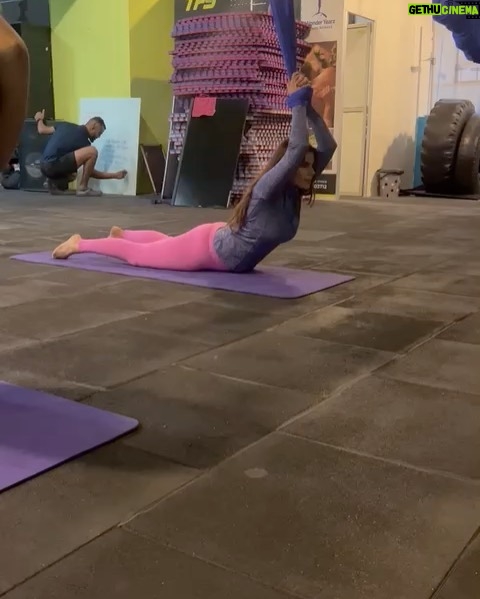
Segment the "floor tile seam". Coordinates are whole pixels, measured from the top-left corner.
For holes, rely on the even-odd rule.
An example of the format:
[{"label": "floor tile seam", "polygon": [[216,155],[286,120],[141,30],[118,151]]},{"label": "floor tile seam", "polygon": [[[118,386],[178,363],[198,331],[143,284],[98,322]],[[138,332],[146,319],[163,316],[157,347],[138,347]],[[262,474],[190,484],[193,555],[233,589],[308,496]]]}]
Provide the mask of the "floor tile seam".
[{"label": "floor tile seam", "polygon": [[[328,339],[322,337],[309,335],[306,333],[288,333],[276,332],[275,329],[284,325],[282,324],[266,330],[265,332],[273,333],[278,335],[289,336],[302,339],[318,341],[335,344],[334,345],[353,348],[359,350],[365,350],[390,354],[396,358],[400,358],[407,355],[422,344],[435,338],[436,334],[432,335],[428,334],[427,336],[408,345],[402,350],[389,350],[377,348],[365,345],[360,345],[352,343],[348,343],[336,340]],[[444,332],[444,328],[442,327],[438,329],[440,334]],[[376,314],[368,311],[363,311],[372,314]],[[422,322],[420,319],[418,322]],[[384,366],[380,366],[381,369]]]},{"label": "floor tile seam", "polygon": [[[71,384],[76,388],[81,388],[89,391],[89,393],[76,400],[70,400],[79,403],[87,402],[90,398],[99,393],[104,393],[135,381],[153,374],[162,368],[155,368],[125,381],[120,382],[108,387],[98,386],[92,385],[84,382],[80,382],[68,379],[60,379],[56,380],[54,376],[51,377],[53,381],[62,384],[62,383]],[[28,347],[36,346],[42,347],[43,344],[39,343],[35,343]],[[0,350],[0,357],[4,352]]]},{"label": "floor tile seam", "polygon": [[[183,491],[192,485],[209,476],[215,471],[221,468],[269,439],[274,437],[277,433],[281,432],[281,428],[287,424],[283,423],[281,426],[271,431],[249,444],[239,449],[216,464],[212,465],[211,467],[200,470],[197,476],[163,496],[122,523],[121,526],[128,526],[131,521],[148,512],[176,494]],[[317,407],[321,400],[316,405],[297,415],[294,419],[290,419],[289,422],[293,421]],[[369,373],[363,375],[354,381],[344,387],[352,385],[360,379],[369,376]],[[343,389],[343,387],[334,393],[338,395]],[[143,453],[148,453],[142,449]]]},{"label": "floor tile seam", "polygon": [[420,339],[412,344],[403,352],[397,352],[397,360],[398,360],[407,356],[428,343],[437,339],[446,331],[460,322],[472,315],[470,312],[469,314],[463,315],[456,319],[447,323],[443,323],[443,325],[431,333]]},{"label": "floor tile seam", "polygon": [[[93,392],[83,397],[79,400],[81,403],[86,402],[90,399],[96,395],[100,393],[104,394],[115,390],[125,385],[128,385],[142,379],[142,378],[150,376],[158,372],[162,368],[155,368],[144,373],[106,387],[98,386],[100,387],[91,386]],[[68,382],[73,382],[71,381],[65,381]]]},{"label": "floor tile seam", "polygon": [[[208,466],[198,466],[187,463],[173,457],[173,456],[166,454],[157,452],[149,448],[132,443],[128,443],[129,439],[133,440],[137,431],[141,431],[141,422],[139,427],[125,435],[97,448],[107,447],[111,444],[121,442],[124,447],[140,452],[158,460],[159,459],[176,466],[193,471],[198,473],[196,478],[213,469],[222,462]],[[161,499],[152,501],[154,506],[163,499],[163,494]],[[136,517],[135,513],[132,517]]]},{"label": "floor tile seam", "polygon": [[15,348],[0,348],[0,359],[3,354],[12,353],[18,350],[19,351],[27,349],[31,349],[36,347],[40,348],[45,344],[40,341],[36,339],[26,339],[27,343],[25,345],[19,346]]},{"label": "floor tile seam", "polygon": [[[193,355],[179,360],[172,363],[173,366],[183,366],[183,363],[195,358],[204,353],[209,353],[216,350],[220,351],[225,349],[238,343],[253,339],[253,338],[267,333],[269,328],[256,331],[241,338],[237,339],[233,341],[228,341],[201,351]],[[292,335],[280,335],[283,337],[287,337]],[[275,332],[274,335],[281,336],[276,333]]]},{"label": "floor tile seam", "polygon": [[[374,379],[378,381],[396,382],[401,383],[405,381],[391,377],[382,374],[383,365],[379,369],[364,373],[340,386],[329,395],[323,398],[319,398],[314,394],[306,394],[317,400],[313,404],[288,419],[277,427],[276,431],[281,432],[305,417],[315,413],[319,407],[334,401],[340,396],[364,381],[370,379]],[[433,391],[437,391],[442,388],[432,386],[425,383],[414,382],[416,383],[410,383]],[[468,392],[461,392],[461,393],[474,399],[480,399],[480,393],[476,394]],[[452,392],[456,392],[446,388],[445,391]],[[281,388],[268,386],[276,390]],[[244,382],[240,379],[234,379]]]},{"label": "floor tile seam", "polygon": [[[387,371],[383,371],[382,367],[377,371],[374,372],[375,376],[384,380],[415,385],[421,386],[437,392],[441,392],[458,393],[469,396],[472,398],[478,398],[480,394],[472,391],[464,391],[458,388],[458,385],[453,385],[449,386],[445,383],[441,384],[435,384],[431,382],[421,382],[414,377],[403,377],[398,374],[391,374]],[[477,344],[471,346],[478,348]]]},{"label": "floor tile seam", "polygon": [[118,528],[118,524],[108,527],[108,528],[92,538],[86,541],[81,543],[76,547],[68,552],[32,573],[28,575],[28,576],[4,591],[0,593],[0,598],[3,597],[31,581],[31,580],[45,572],[46,572],[73,555],[85,547],[89,545]]},{"label": "floor tile seam", "polygon": [[[232,380],[241,383],[267,388],[272,390],[285,391],[290,391],[294,393],[300,393],[311,398],[315,401],[314,405],[310,407],[305,411],[300,414],[300,416],[316,408],[322,402],[329,401],[364,379],[368,378],[400,357],[396,354],[391,354],[393,357],[386,362],[379,366],[361,373],[357,376],[335,388],[333,391],[324,396],[319,394],[283,386],[279,386],[250,380],[219,373],[194,367],[188,364],[177,363],[172,365],[186,370],[201,373],[207,373],[228,380]],[[294,421],[298,416],[293,416]],[[362,350],[367,349],[362,347]]]},{"label": "floor tile seam", "polygon": [[[279,386],[236,377],[207,370],[193,367],[187,364],[179,364],[173,364],[183,369],[199,373],[206,373],[220,378],[254,386],[257,386],[279,392],[288,391],[294,393],[299,393],[305,396],[311,397],[315,402],[315,408],[320,403],[329,400],[352,385],[373,374],[376,370],[366,372],[346,383],[336,388],[330,393],[324,396],[320,394],[284,386]],[[391,362],[388,362],[382,366],[385,366]]]},{"label": "floor tile seam", "polygon": [[447,583],[449,579],[450,575],[452,575],[459,564],[473,543],[479,538],[480,534],[480,526],[474,533],[465,546],[454,560],[441,580],[432,593],[429,599],[435,599],[439,595],[443,588]]},{"label": "floor tile seam", "polygon": [[201,374],[204,373],[226,380],[244,384],[254,387],[264,388],[273,391],[287,391],[300,394],[306,397],[311,397],[318,405],[318,400],[316,394],[299,390],[293,390],[289,388],[282,387],[262,382],[254,381],[220,373],[202,370],[191,366],[187,364],[182,364],[175,364],[175,366],[184,370]]},{"label": "floor tile seam", "polygon": [[[337,341],[327,340],[294,334],[277,332],[272,329],[266,329],[259,334],[263,334],[267,333],[270,335],[285,339],[286,338],[299,338],[314,341],[335,346],[341,349],[348,347],[355,349],[366,351],[372,354],[379,354],[377,353],[385,354],[389,358],[386,362],[386,365],[396,358],[401,355],[396,352],[374,349],[376,348],[370,348],[363,346],[359,346],[352,344],[347,344]],[[382,367],[383,366],[375,367],[375,370]]]},{"label": "floor tile seam", "polygon": [[[187,332],[178,332],[174,331],[170,332],[166,330],[159,333],[159,336],[172,336],[194,342],[200,342],[211,347],[207,351],[233,343],[247,339],[252,336],[263,333],[269,329],[272,325],[268,325],[267,328],[260,328],[245,336],[241,336],[224,342],[219,345],[215,342],[208,342],[198,335],[192,335]],[[167,308],[161,308],[142,314],[148,316],[160,313],[164,310],[168,310],[168,306]],[[183,303],[179,303],[172,307],[184,306],[189,304],[191,302],[187,302]],[[142,333],[142,329],[132,329]],[[263,316],[263,315],[260,311],[259,313],[255,313],[256,315]]]},{"label": "floor tile seam", "polygon": [[181,464],[170,459],[140,448],[134,448],[141,453],[176,466],[181,466],[183,469],[192,471],[193,476],[178,486],[165,493],[160,497],[150,502],[119,521],[116,526],[120,528],[129,528],[130,523],[148,513],[159,506],[164,502],[174,497],[178,494],[186,490],[208,475],[220,465],[219,463],[211,468],[201,469]]},{"label": "floor tile seam", "polygon": [[[273,430],[249,444],[239,449],[219,462],[207,468],[201,469],[189,468],[193,470],[197,470],[198,474],[170,492],[155,500],[119,524],[122,527],[129,527],[131,522],[149,512],[159,506],[164,502],[172,498],[176,495],[189,489],[190,487],[207,478],[245,453],[253,449],[265,441],[274,436],[277,430]],[[144,453],[149,453],[142,449],[140,449]],[[154,454],[158,458],[158,454]]]},{"label": "floor tile seam", "polygon": [[440,341],[454,344],[459,345],[464,345],[469,346],[473,348],[480,348],[480,343],[472,343],[472,342],[456,340],[452,339],[440,338],[441,333],[442,334],[457,324],[459,322],[453,322],[440,333],[429,340],[436,340]]},{"label": "floor tile seam", "polygon": [[[131,319],[138,318],[149,314],[149,312],[143,312],[133,311],[127,316],[122,316],[118,318],[97,324],[92,326],[88,326],[84,328],[71,330],[52,337],[34,337],[30,338],[32,341],[44,344],[48,344],[67,339],[70,337],[75,337],[85,332],[93,331],[97,328],[127,321]],[[1,354],[5,350],[0,350]]]},{"label": "floor tile seam", "polygon": [[[324,340],[325,341],[348,347],[352,347],[360,349],[369,349],[380,352],[392,354],[394,356],[392,360],[380,366],[371,372],[384,369],[392,363],[400,361],[418,349],[430,342],[435,340],[450,341],[446,339],[440,339],[440,335],[472,315],[476,314],[476,312],[459,316],[459,318],[449,322],[434,321],[442,325],[432,332],[405,347],[405,349],[400,351],[391,351],[348,344],[328,340]],[[306,335],[295,334],[294,336],[311,339],[323,339]],[[385,313],[379,313],[366,310],[361,310],[370,314],[378,314],[382,315]],[[467,345],[477,346],[479,344],[473,344],[465,342],[461,342],[451,341],[454,343],[464,343]],[[421,319],[411,318],[419,322],[425,322]],[[395,314],[385,314],[387,315],[398,316]]]},{"label": "floor tile seam", "polygon": [[[89,327],[76,330],[61,334],[58,336],[46,339],[41,339],[35,338],[27,339],[27,341],[31,341],[27,347],[31,347],[36,345],[41,346],[47,345],[70,338],[74,339],[85,332],[89,332],[101,327],[111,325],[115,323],[123,323],[133,319],[152,314],[153,312],[147,311],[137,312],[133,311],[130,315]],[[206,348],[185,358],[185,360],[191,359],[199,355],[199,354],[211,351],[218,346],[207,346]],[[201,341],[199,338],[187,337],[176,334],[168,335],[183,340],[187,339],[191,341]],[[11,347],[4,349],[0,349],[0,354],[12,351]],[[140,330],[132,327],[129,332],[143,332]],[[154,371],[162,367],[160,365],[159,368],[154,369]],[[16,304],[20,306],[25,304]],[[173,365],[176,363],[172,363],[169,365]],[[67,296],[62,296],[63,298]]]},{"label": "floor tile seam", "polygon": [[359,458],[373,461],[420,473],[426,474],[433,477],[441,478],[465,484],[474,489],[478,489],[480,501],[480,478],[476,479],[466,477],[447,471],[418,466],[402,460],[397,460],[376,455],[346,447],[329,443],[286,430],[277,430],[276,434],[282,436],[301,441],[333,450]]},{"label": "floor tile seam", "polygon": [[[461,391],[457,389],[453,389],[448,387],[435,386],[425,382],[413,381],[395,377],[390,375],[384,374],[381,367],[380,369],[372,373],[371,372],[371,377],[376,379],[379,381],[383,381],[418,386],[435,392],[442,391],[442,390],[449,393],[456,393],[470,397],[473,400],[480,400],[480,391],[476,393],[469,391]],[[327,401],[331,398],[329,397]]]},{"label": "floor tile seam", "polygon": [[147,533],[140,532],[134,529],[127,527],[123,527],[122,530],[132,536],[150,541],[156,545],[202,563],[219,570],[240,577],[266,589],[272,590],[288,599],[312,599],[304,595],[294,594],[282,588],[271,585],[255,577],[244,571],[236,570],[225,565],[196,554],[192,554],[185,551],[176,545],[166,542]]},{"label": "floor tile seam", "polygon": [[[412,286],[403,286],[400,284],[394,283],[393,286],[397,289],[408,291],[417,291],[429,293],[433,293],[446,296],[447,297],[459,298],[474,299],[478,299],[479,293],[472,294],[458,293],[454,293],[443,290],[423,288]],[[480,276],[476,275],[475,276],[480,280]],[[479,307],[477,311],[480,311],[480,304]],[[413,274],[419,274],[418,272]],[[403,278],[408,278],[408,276]]]},{"label": "floor tile seam", "polygon": [[[337,271],[349,275],[354,275],[356,274],[364,276],[384,276],[386,277],[391,276],[392,278],[390,281],[384,282],[371,288],[371,289],[390,285],[398,287],[395,283],[403,279],[422,272],[422,271],[427,269],[423,266],[417,269],[404,273],[395,275],[390,275],[383,273],[368,271],[354,270],[344,269]],[[437,267],[447,262],[452,258],[450,257],[428,265],[430,267]],[[429,292],[428,290],[413,290]],[[396,261],[392,261],[392,265],[394,265]],[[430,291],[430,293],[438,293],[434,292]],[[462,298],[466,296],[458,296]],[[370,290],[367,288],[366,292]]]},{"label": "floor tile seam", "polygon": [[[95,286],[88,291],[74,291],[63,293],[60,295],[52,297],[37,297],[36,299],[24,301],[20,301],[10,305],[0,306],[0,309],[14,308],[20,306],[24,306],[28,304],[32,304],[32,306],[40,302],[47,302],[59,299],[63,300],[63,299],[67,300],[71,298],[80,298],[83,296],[88,295],[94,292],[98,292],[105,288],[118,285],[120,281],[116,282],[108,283],[99,287],[95,287]],[[68,282],[64,283],[60,282],[59,283],[46,281],[40,276],[37,281],[49,283],[55,286],[63,287],[67,287],[69,286]],[[7,280],[16,280],[24,278],[26,279],[35,278],[36,275],[8,278]],[[68,267],[55,267],[57,272],[61,268],[67,269]],[[85,272],[93,272],[91,271],[82,271]]]},{"label": "floor tile seam", "polygon": [[[81,297],[86,295],[90,295],[94,293],[102,293],[106,290],[120,285],[125,283],[125,277],[118,277],[122,280],[115,280],[107,282],[97,283],[92,283],[92,286],[85,290],[84,289],[75,291],[71,293],[52,298],[44,297],[36,301],[48,301],[54,299],[77,297]],[[47,273],[42,273],[39,277],[38,273],[26,275],[16,275],[8,277],[7,281],[19,282],[19,281],[35,279],[38,281],[43,281],[47,283],[52,283],[46,279],[48,276],[59,272],[59,267],[51,267],[54,269]],[[68,287],[72,284],[68,280],[64,282],[55,282],[52,284],[57,284],[63,286]],[[73,268],[69,271],[64,267],[65,271],[72,272]],[[79,272],[79,269],[75,269],[75,272]],[[82,271],[85,272],[95,272],[93,271]],[[30,303],[35,303],[35,300]],[[23,303],[18,305],[24,305]]]},{"label": "floor tile seam", "polygon": [[312,397],[316,398],[316,402],[312,405],[288,419],[276,428],[274,432],[283,432],[283,430],[289,427],[293,424],[311,414],[315,413],[319,406],[335,401],[341,395],[362,382],[371,378],[378,378],[375,371],[376,370],[362,373],[360,375],[338,387],[331,393],[325,397],[319,398],[315,395],[312,394]]}]

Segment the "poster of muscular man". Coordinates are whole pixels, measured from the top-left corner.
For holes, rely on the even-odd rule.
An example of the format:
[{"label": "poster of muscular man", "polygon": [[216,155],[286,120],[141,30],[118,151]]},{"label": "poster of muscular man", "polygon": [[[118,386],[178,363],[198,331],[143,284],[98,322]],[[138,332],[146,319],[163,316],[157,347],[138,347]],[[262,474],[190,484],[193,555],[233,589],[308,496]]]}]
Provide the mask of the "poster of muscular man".
[{"label": "poster of muscular man", "polygon": [[302,69],[312,82],[313,95],[312,100],[312,106],[322,117],[329,128],[334,128],[335,110],[336,86],[336,71],[337,41],[327,41],[313,44],[310,53],[307,55],[303,69]]},{"label": "poster of muscular man", "polygon": [[[336,112],[338,104],[338,96],[336,92],[337,82],[337,67],[341,54],[344,31],[344,2],[337,0],[303,0],[301,6],[301,19],[311,25],[311,31],[306,41],[311,45],[311,49],[306,58],[302,70],[311,80],[313,93],[312,106],[323,119],[331,131],[338,143],[341,131],[336,118]],[[325,170],[316,180],[314,187],[316,194],[335,195],[337,191],[337,162],[339,149]]]}]

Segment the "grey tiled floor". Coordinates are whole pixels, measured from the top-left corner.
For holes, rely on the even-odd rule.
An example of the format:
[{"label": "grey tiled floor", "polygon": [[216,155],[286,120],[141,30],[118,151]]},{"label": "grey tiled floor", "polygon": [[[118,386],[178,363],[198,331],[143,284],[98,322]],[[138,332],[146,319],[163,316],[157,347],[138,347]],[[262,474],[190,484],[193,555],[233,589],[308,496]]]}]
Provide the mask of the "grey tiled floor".
[{"label": "grey tiled floor", "polygon": [[14,253],[51,249],[70,232],[103,236],[112,224],[135,228],[153,228],[174,234],[200,223],[224,219],[223,212],[153,207],[146,198],[85,200],[4,191],[0,197],[0,378],[140,419],[142,426],[136,433],[0,494],[0,595],[12,599],[133,599],[245,599],[475,599],[480,596],[480,324],[480,206],[474,203],[417,200],[320,202],[305,214],[298,239],[275,252],[268,261],[273,264],[350,273],[357,277],[350,283],[298,301],[276,300],[102,274],[24,264],[8,259]]}]

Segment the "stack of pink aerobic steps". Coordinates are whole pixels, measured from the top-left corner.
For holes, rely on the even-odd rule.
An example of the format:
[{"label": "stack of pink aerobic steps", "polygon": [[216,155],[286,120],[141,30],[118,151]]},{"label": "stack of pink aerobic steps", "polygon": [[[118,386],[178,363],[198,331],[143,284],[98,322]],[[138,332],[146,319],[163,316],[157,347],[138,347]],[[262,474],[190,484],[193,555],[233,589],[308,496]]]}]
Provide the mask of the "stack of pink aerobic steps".
[{"label": "stack of pink aerobic steps", "polygon": [[[245,98],[249,100],[250,109],[231,199],[234,201],[240,197],[249,181],[255,176],[280,142],[288,136],[290,124],[290,115],[285,103],[287,77],[272,17],[267,14],[244,13],[238,14],[231,13],[183,19],[177,22],[173,32],[175,43],[172,62],[174,71],[171,81],[178,111],[171,115],[170,151],[181,154],[187,118],[193,98],[199,96],[207,96],[219,98]],[[297,22],[297,59],[300,67],[309,50],[308,44],[303,41],[309,32],[309,25]]]}]

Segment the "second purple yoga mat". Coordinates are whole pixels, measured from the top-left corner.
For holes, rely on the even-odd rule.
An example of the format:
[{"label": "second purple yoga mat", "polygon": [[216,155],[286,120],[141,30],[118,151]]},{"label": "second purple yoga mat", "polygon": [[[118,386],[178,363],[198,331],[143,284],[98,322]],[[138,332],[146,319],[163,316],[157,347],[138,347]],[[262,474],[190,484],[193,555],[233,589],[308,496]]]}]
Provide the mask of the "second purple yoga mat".
[{"label": "second purple yoga mat", "polygon": [[0,381],[0,493],[8,488],[37,475],[75,457],[113,440],[137,428],[138,422],[134,419],[112,413],[39,391],[24,388]]},{"label": "second purple yoga mat", "polygon": [[266,267],[260,268],[253,273],[243,274],[204,271],[200,272],[183,272],[134,267],[115,259],[92,254],[80,254],[73,256],[67,260],[54,260],[49,252],[15,255],[13,259],[26,262],[59,267],[72,268],[122,275],[137,278],[144,278],[209,288],[278,298],[293,299],[308,295],[351,281],[354,277],[332,273],[327,273],[309,270],[300,270],[281,267]]}]

